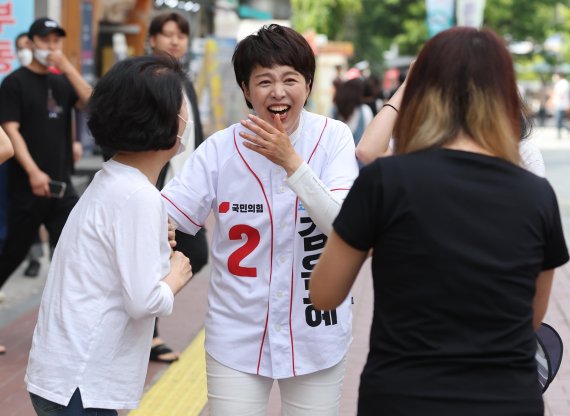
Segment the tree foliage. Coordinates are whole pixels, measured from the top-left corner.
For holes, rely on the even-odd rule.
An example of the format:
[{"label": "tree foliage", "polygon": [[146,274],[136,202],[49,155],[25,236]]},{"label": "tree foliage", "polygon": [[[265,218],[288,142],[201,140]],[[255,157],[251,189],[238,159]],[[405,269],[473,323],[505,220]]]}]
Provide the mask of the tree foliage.
[{"label": "tree foliage", "polygon": [[536,42],[543,42],[548,35],[549,31],[555,30],[560,26],[556,19],[556,6],[559,1],[553,0],[488,0],[484,16],[484,25],[496,31],[509,39],[516,40],[532,40]]},{"label": "tree foliage", "polygon": [[326,34],[330,40],[341,40],[347,37],[347,26],[350,26],[351,19],[361,12],[361,0],[291,0],[293,27],[301,33],[313,28],[317,33]]},{"label": "tree foliage", "polygon": [[374,66],[383,62],[383,53],[393,45],[397,46],[401,55],[415,55],[427,38],[427,27],[425,21],[425,0],[387,0],[383,1],[369,0],[362,0],[362,13],[357,17],[355,26],[357,30],[352,40],[355,44],[355,51],[359,59],[366,59]]},{"label": "tree foliage", "polygon": [[[425,0],[291,0],[294,27],[301,31],[312,28],[334,40],[349,40],[355,43],[355,60],[367,59],[376,69],[382,64],[385,52],[395,45],[401,55],[415,55],[428,38]],[[535,60],[537,54],[547,61],[557,59],[570,58],[570,0],[487,0],[484,17],[484,25],[494,30],[511,42],[527,40],[540,46],[550,35],[561,32],[565,41],[561,55],[553,58],[538,47],[526,58]]]}]

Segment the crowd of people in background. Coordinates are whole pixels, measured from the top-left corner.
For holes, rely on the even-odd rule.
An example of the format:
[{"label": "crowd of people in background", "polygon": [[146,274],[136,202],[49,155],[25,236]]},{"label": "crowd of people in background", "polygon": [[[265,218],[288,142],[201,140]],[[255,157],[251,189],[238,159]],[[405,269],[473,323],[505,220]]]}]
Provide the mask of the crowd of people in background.
[{"label": "crowd of people in background", "polygon": [[[235,78],[251,114],[205,139],[195,89],[181,62],[188,51],[191,28],[187,19],[178,13],[160,13],[149,22],[148,37],[151,55],[120,60],[92,88],[61,51],[67,31],[51,18],[39,18],[15,42],[22,66],[5,78],[0,87],[0,164],[7,160],[7,234],[0,255],[0,288],[29,255],[28,271],[37,260],[32,249],[41,226],[48,232],[51,262],[35,328],[25,380],[36,414],[117,414],[117,410],[137,408],[142,395],[148,360],[171,364],[180,357],[159,335],[158,317],[171,313],[175,296],[211,258],[205,348],[209,408],[212,416],[266,414],[272,384],[279,383],[283,415],[338,415],[352,329],[350,289],[364,261],[371,255],[375,303],[368,360],[361,377],[358,414],[518,415],[539,416],[544,409],[535,360],[535,331],[545,314],[555,269],[569,260],[556,197],[545,177],[544,160],[530,139],[531,117],[518,90],[512,61],[503,41],[493,31],[455,27],[428,40],[415,62],[390,91],[383,92],[378,78],[354,68],[344,73],[337,67],[332,115],[321,115],[305,110],[315,82],[316,62],[313,50],[302,34],[279,24],[267,25],[237,43],[232,59]],[[90,130],[106,161],[80,198],[71,180],[74,164],[82,155],[73,120],[74,111],[86,111]],[[570,84],[559,74],[554,75],[552,102],[559,138],[570,106]],[[217,223],[209,249],[204,225],[211,214]]]},{"label": "crowd of people in background", "polygon": [[0,256],[0,289],[20,264],[37,241],[39,226],[44,225],[49,234],[49,243],[51,250],[55,248],[68,216],[79,198],[71,181],[74,149],[81,145],[74,140],[72,132],[72,117],[74,109],[81,110],[89,99],[92,89],[61,51],[66,33],[55,21],[47,18],[39,18],[31,25],[26,37],[19,38],[32,53],[32,61],[6,76],[0,87],[0,124],[10,139],[16,155],[8,162],[6,199],[7,227],[6,235]]},{"label": "crowd of people in background", "polygon": [[[377,114],[383,107],[384,102],[388,101],[398,90],[404,82],[406,71],[398,71],[398,77],[397,82],[391,84],[389,89],[384,90],[378,77],[368,71],[363,71],[354,67],[344,73],[342,71],[342,66],[336,66],[337,75],[333,81],[334,92],[333,99],[333,108],[331,116],[347,124],[352,132],[355,144],[358,145],[366,129]],[[363,167],[363,162],[359,160],[359,166]]]}]

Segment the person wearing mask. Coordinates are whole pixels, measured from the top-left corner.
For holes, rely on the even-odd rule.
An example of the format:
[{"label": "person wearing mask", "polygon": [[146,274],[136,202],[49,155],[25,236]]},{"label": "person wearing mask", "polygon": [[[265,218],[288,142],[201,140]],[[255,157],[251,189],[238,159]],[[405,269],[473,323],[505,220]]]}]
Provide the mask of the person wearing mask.
[{"label": "person wearing mask", "polygon": [[25,67],[31,63],[33,59],[33,53],[30,44],[28,34],[29,33],[26,32],[18,34],[15,40],[16,55],[21,66]]},{"label": "person wearing mask", "polygon": [[[149,42],[153,54],[169,54],[181,62],[184,58],[189,49],[190,27],[188,19],[180,14],[175,12],[159,14],[152,19],[149,26]],[[190,111],[189,120],[193,127],[190,131],[189,143],[184,152],[172,158],[162,170],[157,183],[157,188],[161,190],[166,181],[170,179],[181,170],[182,165],[192,153],[203,141],[203,133],[196,93],[189,76],[185,75],[184,86],[186,94],[189,99]],[[206,264],[208,260],[208,247],[205,229],[201,229],[194,235],[184,233],[176,230],[176,250],[185,254],[190,260],[195,274],[199,272]],[[165,344],[159,336],[158,319],[154,330],[150,361],[169,363],[178,359],[180,352],[175,352]]]},{"label": "person wearing mask", "polygon": [[143,391],[154,318],[172,313],[174,297],[190,280],[192,272],[187,256],[171,250],[173,236],[169,229],[167,212],[159,192],[154,185],[163,166],[174,155],[184,149],[191,124],[187,122],[189,111],[183,91],[183,73],[178,63],[170,57],[135,57],[119,62],[98,82],[90,101],[88,126],[97,144],[114,149],[115,154],[96,175],[69,216],[55,250],[43,294],[33,338],[25,380],[34,408],[39,416],[96,415],[117,415],[117,409],[132,409],[137,407]]},{"label": "person wearing mask", "polygon": [[542,391],[537,375],[535,330],[539,327],[546,311],[555,269],[569,260],[555,193],[547,180],[520,168],[521,108],[511,56],[503,40],[491,30],[460,27],[444,31],[429,40],[420,52],[403,93],[394,132],[395,139],[394,156],[381,158],[361,170],[335,221],[327,245],[311,279],[310,296],[315,308],[327,310],[343,302],[371,248],[374,286],[374,312],[370,340],[370,352],[359,384],[358,415],[387,415],[538,416],[544,414]]},{"label": "person wearing mask", "polygon": [[[63,40],[67,32],[55,21],[48,18],[40,18],[33,22],[28,32],[29,44],[33,51],[33,58],[31,63],[14,71],[4,79],[0,88],[0,123],[12,142],[15,154],[8,167],[8,226],[6,241],[0,257],[0,288],[23,260],[35,240],[40,225],[44,224],[49,234],[51,248],[55,247],[64,224],[78,198],[70,179],[73,156],[72,123],[72,113],[74,109],[80,109],[87,103],[92,89],[62,52]],[[50,67],[56,68],[61,74],[54,74]]]}]

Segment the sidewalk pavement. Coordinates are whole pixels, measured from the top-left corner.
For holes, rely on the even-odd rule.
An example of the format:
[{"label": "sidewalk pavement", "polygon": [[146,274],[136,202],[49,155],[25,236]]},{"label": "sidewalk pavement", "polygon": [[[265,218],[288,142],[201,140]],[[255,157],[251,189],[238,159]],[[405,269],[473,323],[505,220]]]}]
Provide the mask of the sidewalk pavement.
[{"label": "sidewalk pavement", "polygon": [[532,132],[530,139],[542,150],[570,150],[570,131],[563,131],[561,140],[557,138],[557,129],[554,127],[549,126],[545,127],[535,127]]},{"label": "sidewalk pavement", "polygon": [[[6,345],[8,353],[0,358],[0,414],[10,416],[34,416],[23,381],[26,364],[39,303],[48,268],[48,261],[44,255],[40,276],[32,279],[23,276],[24,265],[20,267],[2,289],[6,297],[0,304],[0,344]],[[195,372],[182,360],[170,366],[150,362],[146,381],[145,408],[131,415],[174,416],[208,415],[207,406],[201,411],[204,391],[204,375],[202,370]],[[366,360],[373,298],[369,261],[363,268],[353,289],[354,303],[353,343],[349,352],[341,406],[341,416],[351,416],[355,414],[360,371]],[[570,298],[570,263],[556,273],[549,309],[545,321],[557,329],[566,345],[566,351],[559,374],[545,395],[546,416],[570,416],[570,308],[567,303]],[[195,338],[199,341],[207,304],[206,299],[209,270],[207,265],[176,298],[174,313],[170,317],[160,318],[161,337],[175,350],[185,351]],[[555,128],[535,128],[533,140],[543,150],[547,164],[547,174],[558,194],[567,240],[570,244],[570,182],[566,173],[570,171],[570,135],[563,136],[562,140],[557,140]],[[279,414],[278,388],[274,387],[271,397],[268,415],[275,416]],[[101,163],[95,157],[87,161],[90,168],[86,171],[96,168]],[[168,379],[165,389],[156,390],[158,385]],[[199,402],[199,410],[191,410]],[[184,375],[190,382],[181,382]],[[183,410],[173,411],[176,403],[178,408]],[[153,395],[153,389],[160,393]],[[121,415],[129,414],[124,410]]]}]

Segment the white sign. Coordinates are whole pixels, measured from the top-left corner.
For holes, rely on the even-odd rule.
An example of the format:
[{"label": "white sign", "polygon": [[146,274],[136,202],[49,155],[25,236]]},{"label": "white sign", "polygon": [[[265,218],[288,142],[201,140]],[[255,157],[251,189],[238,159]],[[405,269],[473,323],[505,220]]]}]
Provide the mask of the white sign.
[{"label": "white sign", "polygon": [[457,22],[457,26],[465,26],[478,28],[482,26],[483,22],[484,13],[485,5],[485,0],[457,0],[456,15]]}]

